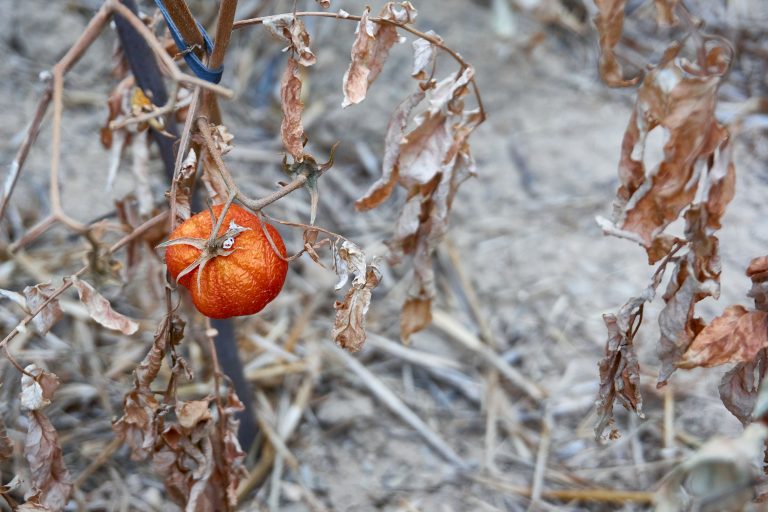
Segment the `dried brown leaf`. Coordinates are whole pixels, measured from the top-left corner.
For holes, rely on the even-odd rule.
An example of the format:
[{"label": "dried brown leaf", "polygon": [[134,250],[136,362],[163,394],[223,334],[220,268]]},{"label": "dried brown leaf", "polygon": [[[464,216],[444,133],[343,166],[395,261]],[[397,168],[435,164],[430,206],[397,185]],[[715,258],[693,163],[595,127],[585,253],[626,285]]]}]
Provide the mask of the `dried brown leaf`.
[{"label": "dried brown leaf", "polygon": [[288,43],[288,46],[283,50],[295,52],[298,56],[299,63],[303,66],[310,66],[316,63],[316,57],[309,47],[310,43],[310,38],[302,20],[293,16],[292,14],[282,14],[264,18],[263,24],[279,39]]},{"label": "dried brown leaf", "polygon": [[[47,304],[31,321],[40,334],[44,334],[51,330],[54,324],[60,320],[63,314],[58,300],[54,299]],[[55,290],[49,281],[24,288],[24,297],[27,302],[27,307],[30,311],[34,311],[39,307],[52,295]]]},{"label": "dried brown leaf", "polygon": [[376,265],[367,265],[364,281],[354,280],[342,303],[338,301],[334,304],[336,314],[332,334],[334,340],[338,346],[351,352],[361,350],[366,338],[365,325],[365,319],[371,300],[372,291],[378,284],[381,278]]},{"label": "dried brown leaf", "polygon": [[745,425],[753,421],[752,416],[761,383],[764,379],[768,366],[768,351],[763,349],[750,361],[737,364],[723,376],[719,385],[719,395],[726,408]]},{"label": "dried brown leaf", "polygon": [[286,151],[293,156],[295,161],[303,161],[304,132],[301,121],[301,117],[304,105],[301,99],[301,89],[302,85],[298,65],[295,59],[289,57],[281,83],[281,105],[283,116],[281,127],[281,138]]},{"label": "dried brown leaf", "polygon": [[198,423],[207,421],[212,419],[209,409],[210,403],[210,399],[204,399],[184,402],[178,401],[175,408],[179,423],[183,428],[190,429],[194,428]]},{"label": "dried brown leaf", "polygon": [[72,282],[78,292],[81,301],[86,307],[90,316],[98,323],[110,329],[118,330],[127,335],[134,334],[138,329],[138,323],[123,315],[113,310],[109,301],[96,291],[91,285],[84,281],[80,280],[77,276],[72,276]]},{"label": "dried brown leaf", "polygon": [[[636,104],[624,136],[619,172],[621,183],[616,199],[614,221],[619,230],[635,235],[646,248],[651,247],[653,240],[672,222],[677,219],[681,211],[695,200],[706,203],[710,213],[709,224],[713,227],[719,226],[719,218],[733,195],[734,176],[728,144],[729,134],[715,119],[714,112],[718,88],[729,64],[728,53],[719,46],[708,50],[706,69],[700,69],[683,65],[677,57],[681,47],[674,43],[666,52],[659,66],[648,73],[638,91]],[[654,169],[646,169],[644,161],[645,143],[650,130],[663,129],[668,136],[664,145],[664,158]],[[705,163],[704,179],[697,181],[694,175],[699,163]]]},{"label": "dried brown leaf", "polygon": [[39,368],[34,364],[30,364],[24,370],[28,373],[22,375],[21,384],[21,393],[20,400],[22,408],[32,411],[40,410],[50,404],[54,394],[60,383],[58,377],[54,374],[45,371]]},{"label": "dried brown leaf", "polygon": [[24,446],[24,453],[30,468],[31,485],[39,491],[39,504],[53,510],[62,510],[68,502],[72,487],[70,474],[64,462],[62,450],[59,444],[58,435],[50,421],[43,412],[32,410],[29,414],[29,423]]},{"label": "dried brown leaf", "polygon": [[382,161],[383,173],[381,178],[371,186],[364,196],[355,203],[356,207],[361,212],[378,206],[388,198],[397,182],[399,176],[398,165],[405,129],[412,111],[425,98],[425,93],[420,89],[407,97],[395,110],[389,122],[385,142],[384,155]]},{"label": "dried brown leaf", "polygon": [[621,38],[624,20],[625,0],[593,0],[598,9],[598,14],[594,19],[599,35],[599,41],[601,52],[599,66],[601,76],[606,84],[611,87],[625,87],[635,84],[640,78],[624,79],[623,70],[616,58],[615,49]]},{"label": "dried brown leaf", "polygon": [[[343,78],[343,87],[344,99],[341,107],[359,103],[366,97],[367,91],[380,73],[393,45],[401,40],[395,25],[385,22],[374,22],[369,19],[370,8],[366,8],[358,24],[356,38],[351,51],[351,62]],[[379,18],[399,23],[410,23],[416,16],[416,9],[408,2],[387,2],[379,14]]]},{"label": "dried brown leaf", "polygon": [[151,390],[145,389],[133,389],[124,396],[124,409],[123,416],[114,423],[112,427],[118,437],[124,441],[131,449],[131,459],[136,460],[143,460],[152,452],[157,438],[157,414],[160,405]]},{"label": "dried brown leaf", "polygon": [[[417,38],[412,44],[414,55],[411,76],[418,80],[426,80],[431,76],[439,47],[433,43],[423,38]],[[442,42],[442,38],[430,29],[426,34]]]},{"label": "dried brown leaf", "polygon": [[402,342],[408,343],[411,335],[416,332],[421,331],[431,324],[432,320],[431,307],[431,298],[408,298],[403,305],[401,312],[400,328]]},{"label": "dried brown leaf", "polygon": [[716,318],[699,333],[688,348],[678,364],[679,368],[710,367],[730,363],[742,363],[750,361],[756,356],[758,352],[768,347],[768,312],[758,311],[749,311],[740,305],[734,305],[726,308],[723,314]]}]

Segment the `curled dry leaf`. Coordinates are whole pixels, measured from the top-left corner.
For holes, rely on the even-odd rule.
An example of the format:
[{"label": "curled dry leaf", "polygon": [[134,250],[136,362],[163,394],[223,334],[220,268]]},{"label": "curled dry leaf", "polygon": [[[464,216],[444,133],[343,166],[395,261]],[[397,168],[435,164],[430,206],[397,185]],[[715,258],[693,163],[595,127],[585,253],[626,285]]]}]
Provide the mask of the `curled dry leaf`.
[{"label": "curled dry leaf", "polygon": [[383,170],[382,177],[370,187],[365,196],[356,201],[356,208],[362,212],[378,206],[388,198],[397,183],[398,177],[398,161],[407,123],[413,110],[425,98],[425,92],[420,89],[407,97],[395,110],[389,122],[385,140],[384,156],[382,160]]},{"label": "curled dry leaf", "polygon": [[[642,297],[623,306],[618,315],[609,314],[603,315],[608,334],[604,357],[599,361],[600,385],[596,405],[599,418],[595,430],[596,438],[600,438],[606,427],[613,425],[613,405],[616,398],[626,409],[636,412],[642,419],[642,397],[640,393],[640,368],[633,344],[636,322],[646,298]],[[609,438],[617,437],[616,431],[612,429]]]},{"label": "curled dry leaf", "polygon": [[594,20],[599,36],[599,42],[601,53],[599,61],[600,74],[606,84],[611,87],[626,87],[637,83],[638,77],[630,79],[624,79],[623,70],[615,55],[615,49],[621,38],[623,27],[625,11],[625,0],[593,0],[598,9],[598,14]]},{"label": "curled dry leaf", "polygon": [[410,2],[388,2],[382,9],[377,18],[390,21],[381,21],[374,22],[369,19],[370,8],[366,8],[358,24],[356,36],[351,52],[351,62],[343,78],[343,87],[344,99],[341,107],[359,103],[365,98],[369,87],[379,75],[393,45],[401,40],[395,24],[404,24],[412,22],[418,13]]},{"label": "curled dry leaf", "polygon": [[365,255],[359,247],[346,240],[339,249],[334,251],[335,267],[340,279],[335,288],[340,290],[348,280],[349,272],[354,275],[351,286],[342,302],[337,301],[333,307],[337,310],[332,333],[333,338],[337,345],[351,352],[361,350],[366,338],[365,325],[365,319],[371,300],[372,290],[379,284],[381,277],[379,270],[375,263],[367,264]]},{"label": "curled dry leaf", "polygon": [[735,439],[711,439],[696,452],[685,460],[666,476],[655,496],[656,512],[677,512],[682,510],[725,511],[743,510],[747,503],[753,499],[755,494],[754,483],[761,472],[759,463],[768,431],[768,427],[761,424],[752,424],[747,427],[741,436]]},{"label": "curled dry leaf", "polygon": [[157,415],[160,405],[151,390],[144,388],[134,388],[125,395],[123,405],[123,416],[116,421],[112,427],[118,437],[131,448],[131,460],[143,460],[151,453],[157,438]]},{"label": "curled dry leaf", "polygon": [[310,43],[310,38],[302,20],[293,16],[292,14],[282,14],[265,18],[263,24],[279,39],[288,43],[288,46],[283,50],[295,52],[298,56],[299,62],[302,66],[310,66],[316,63],[316,57],[309,47]]},{"label": "curled dry leaf", "polygon": [[758,311],[749,311],[741,305],[727,307],[723,314],[716,318],[699,333],[688,348],[678,365],[681,368],[708,367],[731,363],[742,363],[752,360],[758,352],[768,347],[768,312]]},{"label": "curled dry leaf", "polygon": [[176,315],[165,318],[154,337],[153,345],[134,371],[134,388],[125,395],[123,416],[116,421],[112,427],[118,437],[124,441],[131,449],[131,459],[136,460],[143,460],[151,453],[157,440],[158,431],[160,427],[158,413],[160,406],[150,386],[159,373],[167,348],[178,344],[183,337],[184,322]]},{"label": "curled dry leaf", "polygon": [[109,301],[96,291],[91,285],[84,281],[80,280],[77,276],[72,276],[72,282],[78,292],[81,302],[85,305],[88,312],[92,319],[103,326],[111,329],[118,330],[127,335],[134,334],[138,329],[138,323],[123,315],[113,310]]},{"label": "curled dry leaf", "polygon": [[39,492],[39,504],[52,510],[60,510],[65,507],[72,489],[71,478],[65,464],[57,433],[47,416],[40,410],[49,404],[55,390],[60,382],[55,375],[45,372],[33,365],[29,365],[25,370],[35,376],[22,375],[22,405],[29,410],[28,421],[28,428],[24,443],[24,454],[30,468],[31,483],[35,492]]},{"label": "curled dry leaf", "polygon": [[289,57],[281,83],[281,105],[283,116],[281,127],[281,138],[286,151],[293,156],[294,160],[299,162],[303,160],[304,152],[304,131],[302,126],[301,117],[304,105],[301,99],[301,89],[302,85],[297,61],[293,57]]},{"label": "curled dry leaf", "polygon": [[[719,386],[720,397],[727,409],[746,425],[753,420],[753,411],[756,407],[758,390],[768,390],[765,384],[765,376],[768,369],[768,349],[762,348],[750,359],[739,363],[724,375]],[[751,320],[758,319],[758,325],[765,323],[763,315],[768,314],[768,255],[752,259],[746,273],[754,283],[748,295],[754,299],[757,311],[747,311],[736,319],[736,326],[727,334],[729,343],[736,342],[732,338],[743,317],[749,315],[749,320],[745,322],[747,330],[753,328]],[[765,326],[759,328],[746,339],[741,341],[746,347],[753,347],[768,336]],[[719,320],[719,324],[727,323],[723,319],[724,315],[719,319],[715,319],[704,331],[711,328]],[[758,418],[765,415],[764,411],[756,413]],[[745,309],[740,306],[735,306],[728,309],[726,313],[733,308]]]},{"label": "curled dry leaf", "polygon": [[[672,222],[677,219],[681,211],[700,196],[701,202],[707,203],[709,216],[708,223],[714,228],[719,227],[719,217],[733,195],[734,170],[730,160],[729,132],[717,122],[714,116],[718,88],[730,62],[728,50],[722,46],[714,46],[707,51],[703,66],[683,65],[678,57],[681,48],[680,44],[672,44],[667,50],[658,67],[648,72],[637,94],[637,101],[624,136],[619,172],[621,183],[615,203],[614,222],[617,229],[627,233],[627,238],[635,239],[647,248],[652,247],[654,239]],[[644,161],[645,145],[648,134],[655,128],[663,129],[668,136],[664,145],[664,158],[656,167],[647,170]],[[706,168],[702,179],[694,175],[700,163]]]},{"label": "curled dry leaf", "polygon": [[329,8],[330,6],[330,0],[314,0],[323,8]]},{"label": "curled dry leaf", "polygon": [[170,497],[187,511],[220,510],[227,504],[227,509],[234,509],[237,503],[237,489],[240,479],[247,474],[242,464],[245,455],[242,451],[236,437],[238,424],[233,415],[244,407],[234,393],[230,391],[220,409],[222,428],[216,428],[210,410],[211,398],[185,402],[178,402],[175,408],[178,423],[170,424],[164,428],[157,442],[153,456],[153,465],[158,472],[164,475],[166,489]]},{"label": "curled dry leaf", "polygon": [[54,394],[60,383],[58,377],[54,374],[45,371],[39,368],[34,364],[30,364],[24,370],[29,374],[23,374],[21,381],[21,395],[20,400],[22,408],[32,411],[40,410],[50,404]]},{"label": "curled dry leaf", "polygon": [[[434,43],[423,38],[417,38],[412,44],[414,55],[411,76],[418,80],[426,80],[431,76],[433,68],[435,64],[438,48]],[[442,38],[430,29],[426,34],[442,42]]]},{"label": "curled dry leaf", "polygon": [[765,381],[765,375],[768,368],[768,350],[763,349],[750,361],[737,364],[723,376],[718,388],[720,397],[726,408],[745,425],[754,421],[752,417],[761,383]]},{"label": "curled dry leaf", "polygon": [[[52,326],[62,318],[63,314],[58,300],[54,299],[44,306],[42,310],[33,318],[32,322],[40,334],[45,334],[50,330]],[[30,312],[35,311],[50,298],[55,291],[50,282],[46,282],[32,286],[26,286],[23,292],[26,301],[27,307]]]},{"label": "curled dry leaf", "polygon": [[472,67],[466,67],[458,76],[453,75],[435,85],[429,96],[429,107],[415,118],[416,125],[410,132],[404,133],[414,108],[427,96],[421,89],[407,98],[396,109],[390,122],[385,142],[382,176],[355,205],[361,211],[378,206],[390,196],[396,182],[406,189],[408,198],[396,222],[394,235],[388,243],[394,262],[406,255],[412,255],[414,276],[401,316],[401,338],[406,342],[410,335],[426,327],[431,321],[431,302],[435,292],[432,262],[432,255],[447,228],[449,213],[458,187],[467,179],[475,174],[475,166],[468,143],[469,134],[484,120],[479,110],[464,110],[462,98],[467,92],[467,87],[474,74]]}]

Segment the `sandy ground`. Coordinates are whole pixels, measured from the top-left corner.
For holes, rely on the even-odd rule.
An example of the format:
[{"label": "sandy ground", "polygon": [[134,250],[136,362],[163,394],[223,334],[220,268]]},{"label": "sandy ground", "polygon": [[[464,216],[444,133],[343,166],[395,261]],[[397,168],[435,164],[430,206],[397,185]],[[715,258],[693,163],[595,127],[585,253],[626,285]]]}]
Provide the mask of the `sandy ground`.
[{"label": "sandy ground", "polygon": [[[605,337],[601,314],[614,310],[643,287],[651,273],[641,249],[629,242],[603,237],[593,218],[608,214],[617,182],[616,167],[622,135],[631,109],[632,91],[608,91],[597,79],[595,34],[576,35],[552,28],[530,56],[515,43],[500,41],[491,29],[492,13],[483,2],[414,1],[420,12],[418,27],[437,31],[475,67],[490,119],[472,137],[479,175],[462,188],[455,205],[449,237],[478,300],[500,355],[549,394],[545,402],[533,402],[502,378],[498,382],[486,363],[436,326],[414,336],[411,347],[458,362],[475,392],[463,393],[427,371],[370,347],[356,356],[474,468],[469,474],[492,478],[496,485],[478,483],[455,469],[368,392],[364,384],[329,354],[318,379],[311,404],[289,446],[300,463],[300,472],[287,470],[284,478],[308,486],[333,510],[526,510],[527,499],[500,487],[500,482],[526,489],[531,485],[540,447],[542,417],[551,418],[545,487],[587,486],[648,491],[695,441],[741,432],[740,424],[721,404],[716,391],[721,369],[677,373],[670,387],[677,438],[671,450],[663,451],[663,393],[655,391],[655,303],[639,338],[647,419],[639,420],[616,410],[622,439],[605,445],[594,441],[592,408],[597,388],[597,367]],[[316,34],[318,64],[309,74],[308,108],[316,112],[308,130],[313,146],[321,155],[334,140],[342,140],[338,166],[322,184],[320,223],[344,232],[374,252],[381,251],[402,195],[390,200],[378,211],[356,215],[352,203],[375,177],[388,114],[414,84],[408,83],[409,47],[397,48],[364,105],[340,111],[340,85],[354,26],[318,19],[309,25]],[[0,31],[6,71],[0,83],[0,164],[7,169],[42,88],[36,77],[50,67],[82,30],[95,3],[24,2],[24,14],[14,0],[0,0]],[[103,193],[107,155],[98,142],[98,129],[107,115],[103,104],[112,81],[107,77],[113,34],[103,37],[68,77],[63,156],[65,208],[78,218],[91,219],[111,209],[113,200],[133,187],[129,171],[123,171],[113,192]],[[272,89],[257,78],[279,47],[251,28],[236,37],[225,83],[239,91],[239,103],[224,107],[237,147],[230,157],[238,180],[255,193],[269,189],[278,178],[279,146],[274,131],[279,122]],[[749,260],[768,248],[764,194],[768,178],[766,168],[739,143],[737,192],[721,230],[723,285],[720,302],[704,301],[700,310],[709,319],[726,304],[747,303],[748,280],[742,274]],[[263,321],[241,322],[241,334],[286,320],[279,307],[295,312],[295,300],[310,292],[326,298],[305,335],[307,345],[328,351],[332,276],[304,262],[294,265],[287,292],[265,312]],[[51,130],[43,130],[18,188],[12,214],[29,222],[44,212]],[[397,308],[404,295],[404,268],[394,268],[374,298],[369,331],[396,341]],[[479,332],[446,249],[441,249],[438,266],[441,295],[436,307],[473,333]],[[547,501],[540,510],[641,510],[644,506]],[[306,198],[299,194],[273,210],[279,216],[307,217]],[[88,463],[76,445],[64,445],[67,460],[76,468]],[[307,510],[307,506],[286,490],[279,510]],[[504,416],[490,438],[486,418],[490,406]],[[157,488],[149,471],[130,489]],[[119,408],[121,387],[128,384],[127,372],[115,384],[113,403]],[[260,59],[250,77],[243,69],[249,54]],[[120,451],[113,469],[127,478],[134,469],[120,467]],[[498,397],[502,406],[489,405],[489,396]],[[280,389],[267,387],[270,396],[280,396]],[[159,171],[155,190],[163,194]],[[15,275],[14,285],[30,279]],[[301,235],[288,233],[290,244]],[[343,7],[356,13],[353,1]]]}]

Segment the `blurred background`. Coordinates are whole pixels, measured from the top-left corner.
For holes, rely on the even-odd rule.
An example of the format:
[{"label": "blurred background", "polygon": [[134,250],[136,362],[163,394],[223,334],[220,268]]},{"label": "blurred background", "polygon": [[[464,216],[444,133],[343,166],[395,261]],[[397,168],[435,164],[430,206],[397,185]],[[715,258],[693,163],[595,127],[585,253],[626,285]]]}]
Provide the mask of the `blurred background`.
[{"label": "blurred background", "polygon": [[[534,510],[642,510],[649,507],[647,492],[619,501],[556,494],[559,489],[651,490],[674,465],[714,435],[736,436],[742,427],[720,402],[716,386],[725,368],[677,372],[666,390],[655,390],[658,299],[648,309],[636,342],[641,362],[645,420],[616,409],[620,440],[596,442],[594,436],[598,367],[606,336],[601,314],[614,311],[644,288],[652,272],[642,248],[628,241],[604,237],[593,219],[610,215],[621,143],[634,101],[634,88],[613,91],[602,84],[597,73],[598,39],[591,21],[596,9],[588,0],[414,0],[419,30],[433,30],[474,66],[489,118],[470,139],[478,174],[461,187],[454,204],[449,232],[435,257],[438,292],[434,325],[414,335],[406,348],[399,342],[399,309],[406,297],[410,265],[386,265],[368,317],[369,341],[361,353],[342,355],[331,341],[335,275],[305,257],[291,264],[285,291],[260,314],[235,320],[237,340],[255,400],[267,421],[284,426],[302,388],[310,392],[286,444],[293,456],[266,469],[258,491],[248,495],[243,510],[389,510],[393,511]],[[412,37],[395,48],[364,102],[341,110],[341,78],[349,62],[356,23],[309,17],[306,21],[318,63],[304,73],[304,124],[311,152],[321,160],[339,140],[335,167],[321,179],[318,224],[352,239],[372,255],[386,256],[397,213],[406,197],[401,189],[374,211],[357,213],[353,204],[380,175],[384,135],[391,112],[418,84],[409,77]],[[135,366],[147,350],[156,320],[150,310],[162,294],[162,285],[138,277],[126,283],[104,281],[100,288],[122,312],[142,321],[142,334],[130,338],[105,331],[89,321],[71,295],[63,301],[67,319],[46,337],[30,335],[13,345],[15,357],[55,370],[63,384],[48,412],[60,434],[66,463],[77,476],[112,439],[111,421],[118,415]],[[161,205],[167,187],[160,162],[154,153],[147,176],[135,176],[127,153],[112,188],[107,190],[109,154],[98,141],[107,116],[106,99],[117,81],[110,76],[116,37],[109,28],[66,77],[62,167],[64,209],[78,220],[91,221],[114,210],[116,201],[148,189]],[[234,33],[222,83],[236,92],[235,100],[222,103],[223,118],[236,146],[225,158],[239,185],[252,196],[264,196],[281,180],[279,81],[285,60],[281,44],[256,25]],[[4,62],[0,90],[0,165],[8,169],[44,88],[41,78],[78,37],[101,2],[94,0],[52,2],[0,0],[0,41]],[[707,321],[731,304],[748,304],[745,266],[768,249],[765,118],[756,116],[736,140],[737,187],[720,231],[723,269],[720,301],[704,300],[698,309]],[[738,56],[721,93],[718,117],[727,122],[749,98],[766,97],[768,9],[762,1],[695,1],[685,3],[709,28],[733,41]],[[83,510],[173,510],[157,474],[121,449],[77,490]],[[14,290],[79,269],[85,246],[57,228],[12,258],[5,253],[0,264],[0,288]],[[3,246],[46,215],[51,125],[47,121],[31,153],[3,226]],[[657,59],[676,32],[655,27],[653,1],[629,1],[622,58],[630,75]],[[18,406],[18,374],[3,360],[0,410],[11,435],[20,440],[26,428]],[[179,391],[189,397],[208,394],[209,365],[196,342],[204,326],[190,321],[185,352],[198,377]],[[310,197],[301,190],[268,208],[270,216],[307,223]],[[292,11],[293,1],[240,1],[238,19]],[[189,1],[190,8],[205,26],[213,27],[217,2]],[[427,427],[421,431],[386,404],[390,393]],[[0,306],[4,332],[16,325],[20,313],[6,300]],[[360,14],[365,3],[332,0],[330,10]],[[301,231],[281,228],[290,252],[301,248]],[[438,78],[456,71],[456,66],[445,55],[438,61]],[[162,261],[148,257],[143,273],[161,272]],[[320,10],[314,1],[298,1],[297,10]],[[533,506],[529,497],[537,484],[544,491]],[[649,151],[660,155],[662,140],[650,140]],[[525,385],[541,388],[547,396],[532,397]],[[145,13],[153,12],[152,2],[139,2]],[[254,469],[259,457],[251,453],[247,467]]]}]

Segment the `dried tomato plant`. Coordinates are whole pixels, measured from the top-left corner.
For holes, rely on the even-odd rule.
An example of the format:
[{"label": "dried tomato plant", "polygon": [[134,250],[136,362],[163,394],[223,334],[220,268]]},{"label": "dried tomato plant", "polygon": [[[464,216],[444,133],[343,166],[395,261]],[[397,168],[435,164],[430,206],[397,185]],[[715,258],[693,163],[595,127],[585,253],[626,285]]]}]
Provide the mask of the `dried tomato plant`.
[{"label": "dried tomato plant", "polygon": [[[50,214],[11,243],[10,253],[22,252],[58,224],[89,245],[84,266],[55,286],[48,282],[26,287],[22,292],[2,291],[22,312],[22,318],[0,343],[6,357],[21,374],[21,407],[28,411],[28,431],[22,447],[31,473],[22,510],[63,510],[71,500],[73,492],[124,443],[134,461],[147,461],[163,479],[167,496],[186,510],[233,510],[257,481],[243,482],[246,472],[236,416],[245,407],[219,364],[213,339],[219,334],[210,321],[184,315],[176,283],[163,274],[154,250],[174,228],[192,218],[196,188],[204,191],[210,205],[221,205],[209,243],[226,244],[183,272],[202,274],[209,259],[227,257],[238,249],[215,235],[229,207],[235,202],[261,219],[301,230],[303,245],[294,255],[284,255],[265,228],[264,233],[276,255],[288,263],[306,253],[321,266],[327,258],[338,276],[337,291],[350,284],[342,301],[336,301],[332,337],[339,346],[354,352],[366,342],[365,321],[374,288],[381,282],[380,263],[346,237],[315,225],[319,196],[318,181],[333,165],[335,144],[324,164],[306,151],[308,135],[303,126],[302,70],[318,61],[303,18],[324,17],[357,24],[350,65],[342,80],[343,108],[362,102],[382,70],[392,46],[414,35],[413,90],[395,110],[386,133],[382,176],[355,205],[362,211],[380,206],[398,183],[408,193],[389,243],[393,260],[411,256],[414,277],[401,317],[402,339],[429,325],[435,289],[431,257],[447,229],[450,210],[459,186],[475,172],[468,136],[486,119],[472,66],[433,32],[422,32],[412,25],[418,13],[410,2],[387,2],[375,17],[367,6],[358,17],[345,12],[296,12],[235,21],[236,0],[222,0],[219,6],[215,45],[202,52],[205,37],[183,0],[165,1],[170,18],[186,41],[196,42],[180,53],[159,17],[139,16],[133,1],[106,0],[75,44],[51,70],[50,81],[11,168],[0,205],[2,219],[51,103],[53,107],[50,177]],[[73,287],[88,318],[125,337],[147,333],[147,325],[119,312],[98,289],[104,282],[124,283],[132,279],[146,279],[146,287],[165,307],[148,352],[133,370],[133,385],[123,398],[123,408],[112,426],[116,440],[76,479],[65,465],[61,439],[43,410],[54,401],[59,377],[32,364],[23,365],[11,354],[11,343],[22,334],[46,335],[63,316],[61,299]],[[183,69],[179,59],[206,52],[208,70],[221,69],[233,30],[260,25],[286,45],[284,72],[280,81],[281,139],[286,155],[282,166],[290,181],[263,198],[248,197],[224,161],[234,139],[221,118],[217,98],[230,98],[233,91]],[[115,74],[120,80],[109,97],[107,122],[100,131],[100,142],[110,153],[106,183],[111,186],[129,150],[137,194],[116,204],[120,225],[106,221],[85,223],[70,216],[62,207],[60,185],[64,76],[114,19],[123,45],[116,54]],[[197,325],[211,360],[213,384],[208,395],[191,399],[179,397],[179,387],[196,376],[182,349]],[[302,187],[311,193],[309,224],[269,218],[263,209]],[[148,164],[151,144],[156,143],[169,171],[170,189],[165,203],[152,196]],[[15,447],[0,421],[0,460],[12,458]],[[437,75],[441,53],[457,62],[459,69],[442,76]],[[21,483],[16,479],[0,489],[0,494],[15,508],[12,495]],[[138,74],[135,56],[141,51],[150,56]],[[172,241],[201,248],[205,239]],[[464,106],[472,91],[475,107]]]},{"label": "dried tomato plant", "polygon": [[[708,297],[719,298],[721,269],[717,231],[721,226],[721,219],[734,194],[733,131],[714,117],[719,92],[734,58],[733,48],[725,38],[707,34],[681,2],[656,1],[659,24],[678,24],[684,32],[680,40],[671,42],[657,63],[642,77],[626,78],[614,51],[621,38],[625,1],[595,1],[600,13],[595,21],[600,34],[600,72],[607,85],[628,86],[640,80],[635,105],[623,139],[619,169],[620,184],[614,204],[613,219],[598,218],[598,222],[606,234],[634,241],[646,250],[649,264],[657,267],[645,292],[629,300],[617,313],[603,315],[608,332],[604,358],[599,362],[600,386],[597,403],[599,420],[594,432],[599,438],[608,427],[612,438],[619,434],[613,427],[613,405],[617,400],[627,409],[643,416],[639,384],[640,370],[633,343],[641,323],[645,304],[653,300],[666,272],[670,275],[662,297],[664,306],[658,317],[660,336],[657,353],[661,364],[656,387],[664,386],[676,370],[736,363],[720,383],[720,397],[727,408],[746,425],[752,420],[752,411],[765,371],[768,330],[765,295],[768,276],[765,257],[754,259],[746,272],[754,283],[749,295],[755,302],[754,310],[732,305],[708,324],[696,314],[696,304]],[[646,166],[646,143],[652,130],[664,131],[663,158],[653,167]],[[683,235],[674,235],[671,225],[678,221],[684,223]]]}]

